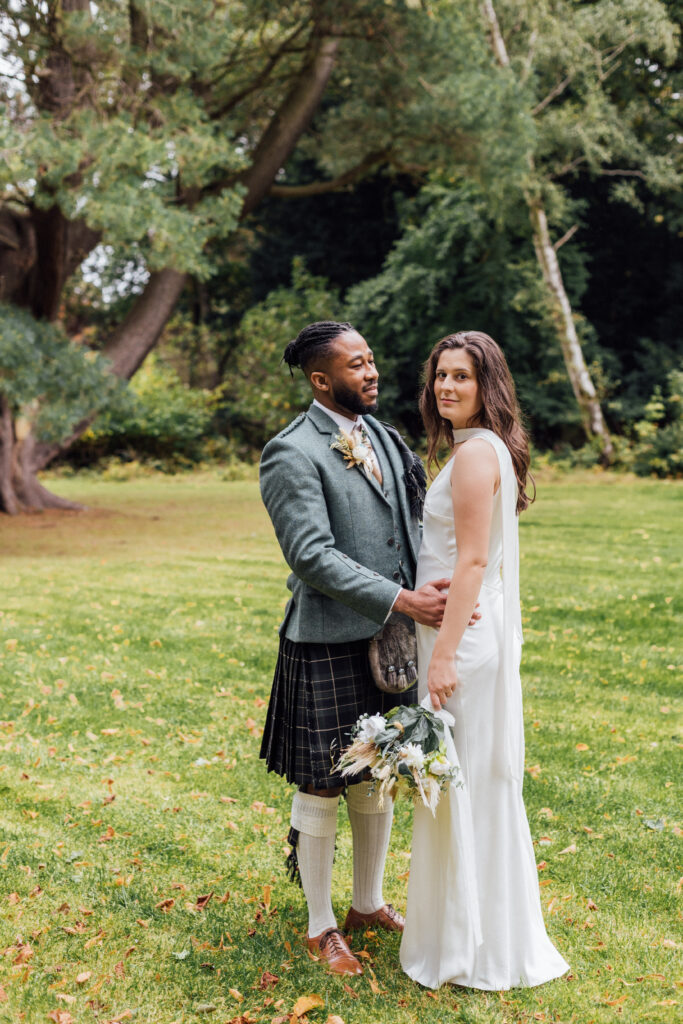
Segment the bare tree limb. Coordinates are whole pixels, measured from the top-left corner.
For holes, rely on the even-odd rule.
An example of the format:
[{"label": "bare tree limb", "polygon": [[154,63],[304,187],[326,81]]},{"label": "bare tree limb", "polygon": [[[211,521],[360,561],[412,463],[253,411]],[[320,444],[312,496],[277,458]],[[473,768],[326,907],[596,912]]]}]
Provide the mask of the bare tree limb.
[{"label": "bare tree limb", "polygon": [[553,249],[557,252],[565,243],[569,241],[578,230],[579,226],[578,224],[574,224],[564,235],[553,244]]},{"label": "bare tree limb", "polygon": [[538,34],[537,30],[535,28],[530,35],[527,55],[524,62],[524,66],[519,80],[523,83],[527,80],[533,67],[533,60],[535,53],[535,46]]},{"label": "bare tree limb", "polygon": [[552,180],[556,179],[573,170],[577,167],[586,162],[586,156],[581,155],[561,167],[556,171],[549,174],[549,178]]},{"label": "bare tree limb", "polygon": [[565,91],[573,79],[573,75],[569,75],[553,87],[553,88],[531,111],[532,116],[535,116],[544,110],[551,102]]},{"label": "bare tree limb", "polygon": [[389,148],[369,154],[357,165],[330,181],[321,181],[299,185],[273,185],[268,194],[280,198],[300,198],[337,191],[357,181],[366,171],[388,159],[390,152]]},{"label": "bare tree limb", "polygon": [[602,169],[598,172],[603,176],[637,177],[643,180],[647,180],[646,176],[642,171],[635,169],[636,170],[622,169]]}]

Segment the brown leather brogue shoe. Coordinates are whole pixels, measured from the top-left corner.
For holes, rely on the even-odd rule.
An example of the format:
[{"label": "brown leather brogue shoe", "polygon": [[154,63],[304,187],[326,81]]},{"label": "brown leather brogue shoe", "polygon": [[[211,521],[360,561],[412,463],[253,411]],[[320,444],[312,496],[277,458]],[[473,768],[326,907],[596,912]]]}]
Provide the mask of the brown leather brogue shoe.
[{"label": "brown leather brogue shoe", "polygon": [[403,932],[406,919],[390,904],[386,904],[381,908],[373,913],[364,914],[357,911],[352,907],[348,911],[343,930],[347,931],[376,926],[388,931]]},{"label": "brown leather brogue shoe", "polygon": [[333,973],[343,975],[359,975],[363,973],[361,964],[351,951],[341,931],[337,928],[331,928],[315,937],[307,937],[307,944],[310,951],[325,960],[329,969]]}]

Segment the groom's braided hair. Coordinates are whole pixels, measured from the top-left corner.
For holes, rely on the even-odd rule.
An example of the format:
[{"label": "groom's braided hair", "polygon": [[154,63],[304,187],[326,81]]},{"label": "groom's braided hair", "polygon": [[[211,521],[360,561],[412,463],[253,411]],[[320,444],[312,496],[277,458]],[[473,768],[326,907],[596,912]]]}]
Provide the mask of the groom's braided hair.
[{"label": "groom's braided hair", "polygon": [[323,359],[329,354],[333,341],[341,335],[356,329],[348,322],[320,321],[308,325],[302,329],[294,340],[289,343],[285,349],[282,359],[289,367],[293,377],[293,367],[298,367],[305,371],[313,358]]}]

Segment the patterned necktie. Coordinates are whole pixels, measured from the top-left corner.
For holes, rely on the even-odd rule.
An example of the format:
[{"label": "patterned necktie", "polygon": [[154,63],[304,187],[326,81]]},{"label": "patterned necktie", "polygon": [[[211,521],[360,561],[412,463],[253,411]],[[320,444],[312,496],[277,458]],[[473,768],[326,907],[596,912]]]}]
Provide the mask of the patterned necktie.
[{"label": "patterned necktie", "polygon": [[363,444],[368,448],[371,467],[372,472],[378,483],[382,484],[383,479],[378,460],[371,443],[369,436],[362,425],[355,425],[350,435],[354,441]]}]

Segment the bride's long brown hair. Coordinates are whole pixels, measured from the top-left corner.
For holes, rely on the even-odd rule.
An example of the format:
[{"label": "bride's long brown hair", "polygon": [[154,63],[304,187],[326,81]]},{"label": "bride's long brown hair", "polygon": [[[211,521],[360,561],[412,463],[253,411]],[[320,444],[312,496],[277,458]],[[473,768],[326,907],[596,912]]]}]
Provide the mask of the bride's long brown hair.
[{"label": "bride's long brown hair", "polygon": [[[502,350],[490,336],[478,331],[465,331],[448,335],[437,342],[424,366],[423,377],[424,383],[419,404],[428,439],[428,465],[431,473],[432,463],[438,465],[438,451],[443,445],[453,448],[451,423],[439,415],[434,389],[438,361],[443,351],[461,349],[469,355],[473,364],[483,406],[467,425],[488,428],[501,438],[510,452],[518,485],[517,513],[524,511],[535,498],[535,485],[529,472],[530,458],[528,436],[524,428],[513,380]],[[528,479],[533,487],[533,496],[527,495],[526,488]]]}]

